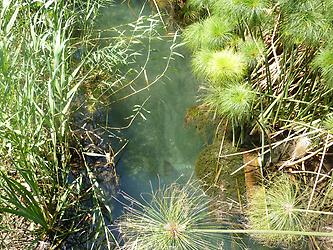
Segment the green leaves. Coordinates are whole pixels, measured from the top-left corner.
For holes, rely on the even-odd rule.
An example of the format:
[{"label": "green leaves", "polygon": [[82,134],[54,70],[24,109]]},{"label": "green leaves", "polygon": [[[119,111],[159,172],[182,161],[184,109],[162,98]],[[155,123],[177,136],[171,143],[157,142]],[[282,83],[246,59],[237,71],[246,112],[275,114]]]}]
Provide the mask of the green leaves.
[{"label": "green leaves", "polygon": [[0,212],[6,212],[15,214],[21,216],[38,224],[44,228],[44,230],[48,231],[51,225],[48,223],[48,219],[45,217],[43,203],[41,199],[35,200],[41,194],[38,189],[38,185],[35,181],[32,173],[29,173],[27,169],[24,174],[24,179],[29,185],[33,187],[32,192],[27,190],[27,188],[17,181],[9,177],[5,173],[1,172],[0,175],[0,188],[5,192],[1,197],[1,201]]}]

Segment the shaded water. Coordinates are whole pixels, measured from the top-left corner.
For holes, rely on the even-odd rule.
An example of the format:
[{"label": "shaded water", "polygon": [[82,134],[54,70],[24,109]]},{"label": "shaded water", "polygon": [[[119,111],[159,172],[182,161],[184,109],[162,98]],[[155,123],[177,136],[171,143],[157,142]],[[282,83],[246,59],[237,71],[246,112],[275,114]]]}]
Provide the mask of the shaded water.
[{"label": "shaded water", "polygon": [[[122,131],[121,136],[126,138],[129,142],[119,162],[117,171],[120,177],[120,188],[134,197],[138,197],[140,193],[150,191],[150,180],[154,183],[160,182],[166,184],[175,181],[182,175],[186,175],[185,181],[192,175],[194,162],[203,144],[203,139],[197,134],[193,128],[185,128],[184,121],[186,110],[195,103],[198,84],[192,76],[188,57],[186,54],[184,58],[178,57],[173,61],[167,71],[166,75],[147,90],[118,103],[112,105],[110,114],[109,123],[113,126],[125,126],[129,121],[124,119],[132,114],[133,107],[147,101],[144,107],[147,111],[143,111],[146,120],[139,115],[130,128]],[[153,41],[152,46],[152,51],[147,68],[148,78],[153,79],[164,70],[172,39],[172,34],[162,30],[166,35],[171,36],[164,41]],[[126,4],[104,10],[105,15],[102,15],[103,27],[111,26],[128,21],[132,21],[136,18],[133,12],[140,10],[133,5],[130,12]],[[138,64],[143,65],[146,58],[143,56],[138,58]],[[137,81],[137,85],[141,85],[144,80],[141,76]]]},{"label": "shaded water", "polygon": [[[118,134],[129,141],[117,165],[117,171],[120,177],[120,189],[135,198],[140,200],[140,193],[151,192],[151,185],[155,187],[160,184],[167,184],[177,181],[187,181],[193,174],[195,160],[204,144],[204,140],[196,132],[194,128],[184,128],[184,119],[186,111],[191,105],[195,105],[198,83],[192,75],[190,65],[190,54],[183,50],[184,58],[178,57],[171,64],[165,76],[149,89],[123,101],[112,105],[108,122],[113,126],[126,126],[128,122],[125,118],[132,114],[134,105],[140,105],[147,100],[144,107],[148,111],[143,111],[145,119],[139,116],[129,128]],[[131,9],[125,4],[110,7],[105,9],[100,19],[100,25],[104,28],[126,23],[135,20],[139,10],[138,6],[133,5],[133,0]],[[147,67],[147,73],[151,79],[162,72],[166,62],[163,58],[169,54],[170,41],[159,41],[153,43],[151,58]],[[117,202],[114,206],[113,216],[117,218],[122,212],[122,206]],[[261,246],[254,245],[245,239],[247,249],[269,249]],[[225,249],[237,249],[240,247],[227,244]],[[144,56],[137,63],[144,64]],[[139,77],[138,82],[140,86],[140,81],[144,82],[143,77]],[[180,175],[185,177],[179,179]]]}]

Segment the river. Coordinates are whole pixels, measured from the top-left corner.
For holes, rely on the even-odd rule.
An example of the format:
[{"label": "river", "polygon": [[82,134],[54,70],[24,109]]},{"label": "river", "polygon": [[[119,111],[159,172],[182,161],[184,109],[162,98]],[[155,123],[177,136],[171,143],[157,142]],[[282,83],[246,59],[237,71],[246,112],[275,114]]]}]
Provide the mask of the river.
[{"label": "river", "polygon": [[[152,188],[177,181],[181,183],[186,181],[193,176],[194,164],[199,153],[206,141],[193,128],[185,127],[184,120],[187,109],[196,104],[196,99],[199,82],[191,75],[190,54],[184,48],[177,51],[182,53],[184,57],[175,56],[168,69],[166,75],[145,91],[112,105],[108,122],[114,126],[125,126],[129,123],[125,118],[133,114],[133,106],[145,103],[144,108],[148,111],[143,111],[144,117],[138,116],[128,129],[119,131],[119,136],[128,141],[117,164],[117,172],[120,178],[120,189],[136,199],[141,199],[140,194],[150,192]],[[119,4],[104,9],[99,19],[99,26],[105,29],[130,22],[135,21],[140,10],[140,4],[130,0],[130,9],[127,3]],[[150,60],[147,66],[147,74],[152,79],[163,71],[170,48],[172,36],[161,41],[154,41],[152,44]],[[236,246],[229,243],[225,244],[226,249],[254,249],[259,250],[272,249],[255,244],[244,237],[244,244]],[[120,203],[114,202],[113,216],[114,220],[122,214],[123,208]],[[137,63],[143,65],[146,59],[144,55],[139,57]],[[142,76],[137,79],[138,84],[146,79]],[[143,13],[147,14],[151,11],[147,7]],[[164,35],[169,35],[167,30]],[[121,200],[121,196],[116,198]]]}]

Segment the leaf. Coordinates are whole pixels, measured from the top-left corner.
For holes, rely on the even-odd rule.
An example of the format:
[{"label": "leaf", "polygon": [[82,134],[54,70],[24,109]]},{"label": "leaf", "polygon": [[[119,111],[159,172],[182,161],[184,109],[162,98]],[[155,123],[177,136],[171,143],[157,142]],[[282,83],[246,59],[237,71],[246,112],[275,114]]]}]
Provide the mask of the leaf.
[{"label": "leaf", "polygon": [[141,117],[145,120],[147,120],[147,118],[141,113],[139,113]]},{"label": "leaf", "polygon": [[13,26],[15,22],[19,11],[19,6],[21,5],[17,5],[17,6],[11,18],[6,27],[6,33],[9,33]]}]

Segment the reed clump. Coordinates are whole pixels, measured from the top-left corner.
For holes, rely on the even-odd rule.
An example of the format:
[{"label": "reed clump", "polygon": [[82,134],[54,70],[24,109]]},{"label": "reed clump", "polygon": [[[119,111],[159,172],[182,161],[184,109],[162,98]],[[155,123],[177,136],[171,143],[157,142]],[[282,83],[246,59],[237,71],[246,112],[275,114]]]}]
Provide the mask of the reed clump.
[{"label": "reed clump", "polygon": [[[21,217],[35,238],[31,242],[43,242],[52,249],[60,248],[67,244],[65,240],[79,235],[88,241],[80,243],[95,249],[113,249],[118,243],[109,228],[112,217],[111,206],[107,201],[104,191],[99,188],[99,180],[87,162],[87,155],[104,157],[106,163],[113,172],[112,150],[104,155],[84,146],[82,135],[91,138],[99,138],[88,129],[87,121],[92,117],[81,117],[79,126],[74,118],[83,114],[92,115],[100,103],[117,94],[117,99],[126,99],[128,96],[119,92],[133,87],[134,81],[140,76],[128,73],[136,70],[129,69],[125,72],[120,70],[126,63],[135,61],[138,55],[132,52],[140,39],[149,41],[158,36],[157,27],[161,24],[156,15],[149,19],[142,15],[135,21],[127,26],[127,31],[118,32],[117,28],[112,28],[107,38],[106,31],[95,28],[97,15],[102,7],[110,4],[110,0],[84,1],[4,1],[0,8],[0,106],[2,111],[0,115],[0,153],[3,160],[0,166],[0,225],[9,215]],[[133,79],[126,85],[123,81],[129,74]],[[0,237],[6,234],[6,228],[0,228]],[[82,128],[79,137],[76,127]],[[138,92],[143,91],[147,85],[143,89],[137,88]],[[157,79],[147,84],[154,84]]]}]

